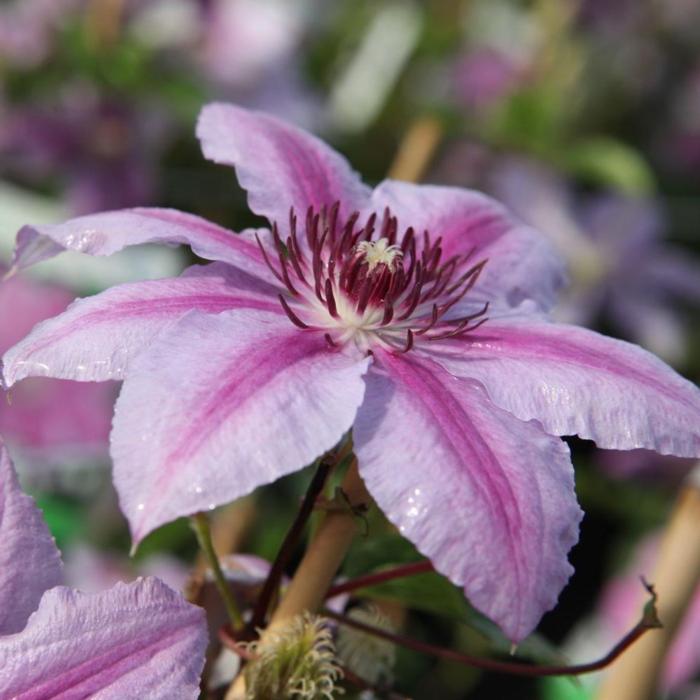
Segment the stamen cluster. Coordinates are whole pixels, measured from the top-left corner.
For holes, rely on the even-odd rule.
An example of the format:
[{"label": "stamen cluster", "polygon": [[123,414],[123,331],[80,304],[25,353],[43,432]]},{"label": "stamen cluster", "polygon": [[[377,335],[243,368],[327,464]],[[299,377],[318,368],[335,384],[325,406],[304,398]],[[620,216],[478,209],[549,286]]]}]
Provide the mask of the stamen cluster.
[{"label": "stamen cluster", "polygon": [[280,302],[291,321],[301,329],[325,330],[326,339],[333,345],[353,339],[370,348],[373,342],[380,342],[396,350],[409,351],[417,339],[438,340],[469,332],[485,322],[488,303],[474,313],[456,318],[447,317],[447,313],[472,289],[487,261],[470,264],[473,251],[443,259],[442,238],[433,239],[427,230],[419,237],[411,226],[399,239],[397,218],[387,208],[380,223],[376,214],[370,214],[363,226],[359,222],[360,214],[356,211],[343,224],[339,220],[339,203],[316,212],[309,207],[305,222],[305,239],[300,238],[296,213],[290,210],[289,236],[284,242],[275,223],[272,232],[277,260],[274,265],[264,245],[257,239],[267,264],[289,294],[279,294]]}]

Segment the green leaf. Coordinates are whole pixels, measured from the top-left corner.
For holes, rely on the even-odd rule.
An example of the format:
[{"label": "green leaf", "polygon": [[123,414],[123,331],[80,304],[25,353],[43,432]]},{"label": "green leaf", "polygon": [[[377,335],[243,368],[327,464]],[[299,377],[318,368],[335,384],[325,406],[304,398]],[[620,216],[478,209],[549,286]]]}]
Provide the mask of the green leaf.
[{"label": "green leaf", "polygon": [[357,597],[390,600],[401,603],[407,607],[460,620],[469,619],[472,611],[462,592],[454,586],[445,578],[435,573],[424,573],[386,582],[358,590],[354,593]]},{"label": "green leaf", "polygon": [[[468,626],[477,632],[487,643],[493,653],[506,654],[510,652],[511,644],[496,625],[470,605],[462,591],[443,576],[433,571],[384,582],[354,591],[353,596],[360,598],[393,601],[411,609],[437,615]],[[358,544],[351,553],[344,569],[344,575],[354,577],[422,559],[415,547],[402,537],[393,534],[374,537]],[[541,664],[555,665],[565,664],[566,660],[555,646],[539,635],[533,634],[518,647],[518,657],[530,659]],[[389,567],[386,563],[388,558],[392,563]]]},{"label": "green leaf", "polygon": [[655,188],[655,180],[652,170],[644,157],[632,147],[615,139],[601,136],[580,141],[565,149],[562,165],[574,174],[595,184],[616,189],[624,194],[637,196],[651,194]]},{"label": "green leaf", "polygon": [[37,505],[42,511],[50,531],[56,540],[58,548],[62,550],[70,543],[77,539],[84,527],[84,520],[83,513],[79,505],[55,495],[39,495],[34,497]]},{"label": "green leaf", "polygon": [[356,541],[348,555],[343,567],[343,575],[352,578],[386,566],[388,562],[392,565],[414,562],[423,559],[413,545],[404,538],[396,534],[372,534],[371,537],[361,538]]},{"label": "green leaf", "polygon": [[542,695],[543,700],[592,700],[595,694],[596,685],[584,679],[580,680],[569,677],[552,677],[552,678],[541,679]]},{"label": "green leaf", "polygon": [[547,154],[560,144],[564,118],[561,95],[558,91],[550,89],[545,84],[524,89],[514,94],[497,109],[485,126],[488,139],[498,144],[543,154]]},{"label": "green leaf", "polygon": [[160,552],[166,551],[171,552],[184,551],[194,548],[195,539],[189,525],[189,518],[180,518],[157,529],[146,537],[140,544],[134,556],[134,561],[139,561]]}]

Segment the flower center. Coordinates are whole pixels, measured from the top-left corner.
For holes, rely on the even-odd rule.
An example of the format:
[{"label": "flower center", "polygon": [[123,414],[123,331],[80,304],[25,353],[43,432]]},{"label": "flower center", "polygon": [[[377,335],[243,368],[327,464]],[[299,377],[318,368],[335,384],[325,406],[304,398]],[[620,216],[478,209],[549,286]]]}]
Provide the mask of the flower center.
[{"label": "flower center", "polygon": [[399,245],[391,245],[387,238],[382,238],[376,241],[362,241],[356,247],[358,254],[364,255],[364,259],[368,266],[367,272],[371,273],[377,266],[382,265],[386,266],[390,272],[394,272],[397,264],[403,256],[403,252]]},{"label": "flower center", "polygon": [[379,225],[376,214],[370,215],[363,226],[358,223],[359,213],[354,213],[343,223],[339,223],[339,203],[316,212],[310,207],[306,215],[304,239],[298,234],[296,213],[290,211],[289,236],[283,242],[276,223],[272,230],[277,261],[273,264],[269,252],[258,238],[265,261],[288,293],[279,295],[280,302],[289,319],[302,330],[321,330],[332,346],[353,341],[366,352],[376,343],[397,351],[408,351],[418,339],[430,341],[456,336],[473,330],[484,322],[489,303],[476,307],[464,300],[476,282],[486,262],[471,263],[471,253],[454,255],[444,260],[441,237],[433,241],[426,230],[419,240],[411,226],[399,238],[397,220],[387,208]]}]

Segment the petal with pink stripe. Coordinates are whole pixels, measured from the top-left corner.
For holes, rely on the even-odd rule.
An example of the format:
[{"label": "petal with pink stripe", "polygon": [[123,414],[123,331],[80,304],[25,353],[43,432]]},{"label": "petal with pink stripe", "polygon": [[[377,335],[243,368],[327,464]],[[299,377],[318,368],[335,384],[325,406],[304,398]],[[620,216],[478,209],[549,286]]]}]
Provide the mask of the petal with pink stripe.
[{"label": "petal with pink stripe", "polygon": [[205,157],[218,163],[235,167],[239,183],[248,193],[248,200],[251,210],[278,224],[283,232],[287,228],[290,208],[294,208],[303,223],[309,205],[318,210],[340,201],[341,220],[354,211],[365,209],[369,200],[370,192],[344,158],[316,137],[265,113],[247,110],[230,104],[211,104],[204,107],[198,120],[197,131]]},{"label": "petal with pink stripe", "polygon": [[128,518],[135,545],[153,529],[176,518],[221,505],[308,464],[339,441],[350,428],[364,393],[363,377],[369,362],[368,358],[331,349],[320,333],[300,331],[277,314],[258,310],[241,310],[212,315],[192,312],[165,333],[134,361],[116,405],[112,442],[114,478],[122,509]]},{"label": "petal with pink stripe", "polygon": [[514,306],[525,299],[532,299],[544,308],[550,308],[555,303],[557,294],[565,280],[563,263],[545,236],[515,219],[502,205],[480,192],[454,187],[419,185],[395,181],[384,181],[374,190],[372,204],[378,212],[388,206],[396,217],[401,231],[410,226],[421,236],[427,229],[433,241],[441,237],[444,260],[454,255],[471,253],[474,261],[488,260],[476,286],[469,296],[469,300],[502,301]]},{"label": "petal with pink stripe", "polygon": [[128,698],[171,698],[175,700],[195,700],[199,695],[199,680],[207,644],[207,630],[204,610],[187,602],[158,579],[148,577],[129,584],[119,583],[108,591],[96,594],[86,594],[63,587],[54,588],[46,593],[23,631],[0,639],[0,697],[18,700],[41,700],[51,698],[107,700],[124,700]]},{"label": "petal with pink stripe", "polygon": [[[63,583],[62,563],[57,548],[40,512],[31,498],[22,492],[6,448],[0,439],[0,635],[7,635],[20,631],[25,625],[30,614],[36,609],[45,590]],[[3,667],[0,662],[0,675]]]},{"label": "petal with pink stripe", "polygon": [[513,642],[518,642],[533,630],[543,613],[552,608],[572,572],[566,555],[577,540],[581,513],[574,494],[573,471],[567,446],[560,439],[547,435],[536,422],[524,423],[492,404],[478,382],[458,379],[434,363],[414,356],[398,356],[380,352],[368,376],[366,398],[356,421],[354,436],[360,471],[372,496],[391,521],[432,561],[436,569],[462,587],[473,605],[496,622]]},{"label": "petal with pink stripe", "polygon": [[459,338],[433,346],[431,355],[452,373],[480,381],[496,404],[522,420],[538,419],[547,432],[558,435],[576,435],[593,440],[601,447],[612,449],[646,448],[683,457],[700,457],[700,390],[653,355],[635,345],[610,338],[580,327],[550,323],[535,317],[492,319],[478,329]]},{"label": "petal with pink stripe", "polygon": [[12,262],[12,270],[22,269],[52,257],[65,250],[72,250],[95,256],[108,256],[129,246],[150,243],[181,244],[189,245],[196,254],[205,259],[223,261],[268,281],[273,279],[254,240],[247,234],[238,235],[233,232],[197,216],[171,209],[155,208],[136,208],[86,215],[58,224],[34,226],[28,225],[20,229]]},{"label": "petal with pink stripe", "polygon": [[217,313],[234,308],[253,308],[282,314],[275,287],[225,264],[214,263],[209,265],[189,268],[181,277],[124,284],[113,287],[99,294],[76,301],[62,314],[38,324],[30,334],[7,352],[3,357],[2,380],[7,387],[28,376],[47,376],[84,381],[100,381],[123,378],[134,356],[145,349],[153,338],[192,309],[208,313]]}]

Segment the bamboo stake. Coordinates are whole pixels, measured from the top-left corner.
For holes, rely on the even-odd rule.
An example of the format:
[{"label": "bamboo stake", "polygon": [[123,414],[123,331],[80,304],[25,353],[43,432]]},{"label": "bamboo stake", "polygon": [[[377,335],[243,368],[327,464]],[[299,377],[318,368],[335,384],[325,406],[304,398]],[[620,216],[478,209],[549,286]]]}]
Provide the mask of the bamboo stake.
[{"label": "bamboo stake", "polygon": [[92,0],[86,5],[84,19],[86,34],[92,50],[102,50],[114,47],[120,40],[122,31],[125,11],[125,0]]},{"label": "bamboo stake", "polygon": [[[269,625],[260,637],[263,645],[268,632],[283,626],[291,619],[306,611],[315,612],[322,606],[329,588],[357,532],[358,527],[357,518],[351,509],[368,503],[369,497],[357,467],[357,460],[353,458],[341,486],[351,507],[345,509],[330,511],[326,514],[295,573],[293,579],[273,615]],[[225,700],[246,700],[244,674],[240,674],[225,696]]]},{"label": "bamboo stake", "polygon": [[613,667],[610,674],[603,682],[596,700],[651,700],[657,696],[665,658],[677,631],[700,583],[700,464],[680,494],[666,529],[651,580],[654,584],[658,594],[658,609],[663,629],[648,635],[627,652]]},{"label": "bamboo stake", "polygon": [[401,143],[392,165],[387,175],[391,179],[401,180],[409,182],[418,182],[422,177],[430,162],[442,136],[442,128],[439,121],[433,117],[423,117],[416,120],[409,128]]}]

